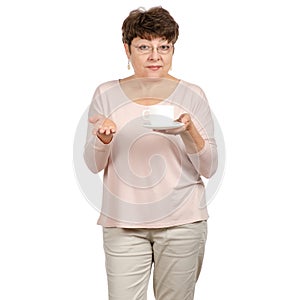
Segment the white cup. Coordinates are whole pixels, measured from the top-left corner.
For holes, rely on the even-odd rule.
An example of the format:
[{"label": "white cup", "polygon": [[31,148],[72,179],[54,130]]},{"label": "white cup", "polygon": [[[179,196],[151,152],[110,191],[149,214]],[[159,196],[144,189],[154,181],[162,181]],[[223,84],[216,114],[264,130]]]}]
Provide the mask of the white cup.
[{"label": "white cup", "polygon": [[143,119],[148,123],[158,125],[166,125],[172,123],[174,120],[174,106],[168,105],[153,105],[151,106],[150,106],[142,112]]}]

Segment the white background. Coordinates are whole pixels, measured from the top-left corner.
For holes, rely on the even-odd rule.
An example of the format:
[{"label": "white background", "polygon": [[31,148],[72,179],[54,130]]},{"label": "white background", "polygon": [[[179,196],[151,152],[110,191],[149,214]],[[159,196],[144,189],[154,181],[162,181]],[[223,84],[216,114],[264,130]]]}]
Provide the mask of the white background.
[{"label": "white background", "polygon": [[[89,205],[80,191],[73,170],[73,143],[76,127],[90,100],[97,85],[105,81],[128,76],[127,61],[121,41],[121,26],[129,11],[140,6],[149,7],[161,5],[170,11],[180,26],[180,34],[174,56],[173,75],[201,86],[206,93],[212,109],[222,127],[227,153],[225,177],[218,193],[210,206],[209,235],[204,266],[197,286],[195,299],[229,299],[233,300],[264,299],[299,299],[299,225],[299,123],[299,110],[296,106],[300,99],[299,84],[300,54],[299,37],[300,20],[297,0],[273,1],[262,0],[242,1],[170,1],[75,1],[62,0],[42,1],[12,1],[0,4],[1,53],[0,58],[1,92],[1,154],[0,251],[1,299],[106,299],[106,280],[100,227],[95,224],[99,213]],[[151,286],[148,299],[153,299]]]}]

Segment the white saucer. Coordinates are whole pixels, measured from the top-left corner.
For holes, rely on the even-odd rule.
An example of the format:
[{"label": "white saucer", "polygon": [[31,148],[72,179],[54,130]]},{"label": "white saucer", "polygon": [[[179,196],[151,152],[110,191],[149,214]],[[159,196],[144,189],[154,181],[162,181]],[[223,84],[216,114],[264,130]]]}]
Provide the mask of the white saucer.
[{"label": "white saucer", "polygon": [[146,124],[148,123],[143,124],[143,127],[151,129],[163,130],[172,129],[178,128],[183,126],[185,124],[178,122],[175,121],[170,123],[164,124],[160,124],[162,123],[156,124]]}]

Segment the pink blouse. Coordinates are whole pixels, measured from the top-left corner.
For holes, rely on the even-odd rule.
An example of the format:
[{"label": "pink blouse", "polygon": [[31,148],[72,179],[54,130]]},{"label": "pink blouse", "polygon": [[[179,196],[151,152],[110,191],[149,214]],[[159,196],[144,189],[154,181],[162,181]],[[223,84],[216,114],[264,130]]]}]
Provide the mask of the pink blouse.
[{"label": "pink blouse", "polygon": [[102,206],[98,224],[107,227],[140,228],[157,228],[174,226],[208,219],[208,214],[205,197],[205,189],[201,176],[208,178],[214,174],[217,168],[217,148],[214,136],[214,128],[209,106],[204,93],[198,86],[181,80],[172,94],[159,105],[174,105],[176,119],[183,112],[190,114],[195,125],[205,142],[205,146],[200,152],[191,154],[187,152],[180,135],[172,135],[155,132],[143,126],[143,111],[148,107],[136,103],[126,96],[118,80],[101,84],[96,90],[89,111],[89,117],[98,114],[111,119],[117,124],[117,130],[110,144],[103,144],[97,137],[92,134],[93,125],[89,124],[84,154],[84,158],[88,167],[94,174],[103,170],[103,193]]}]

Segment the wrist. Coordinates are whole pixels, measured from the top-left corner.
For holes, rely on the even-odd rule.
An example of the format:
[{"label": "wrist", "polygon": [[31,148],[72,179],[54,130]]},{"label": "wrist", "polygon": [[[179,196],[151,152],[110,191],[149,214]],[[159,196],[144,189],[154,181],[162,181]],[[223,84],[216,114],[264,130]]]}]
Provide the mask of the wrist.
[{"label": "wrist", "polygon": [[191,120],[187,126],[186,131],[190,133],[196,130],[197,132],[197,130],[192,120]]},{"label": "wrist", "polygon": [[195,153],[201,151],[205,146],[205,141],[202,137],[193,123],[191,122],[184,132],[181,133],[181,137],[186,147],[188,153]]},{"label": "wrist", "polygon": [[185,129],[185,130],[181,132],[180,131],[180,135],[184,137],[184,136],[187,137],[191,137],[192,134],[196,128],[192,122],[191,120],[188,125],[187,123]]}]

